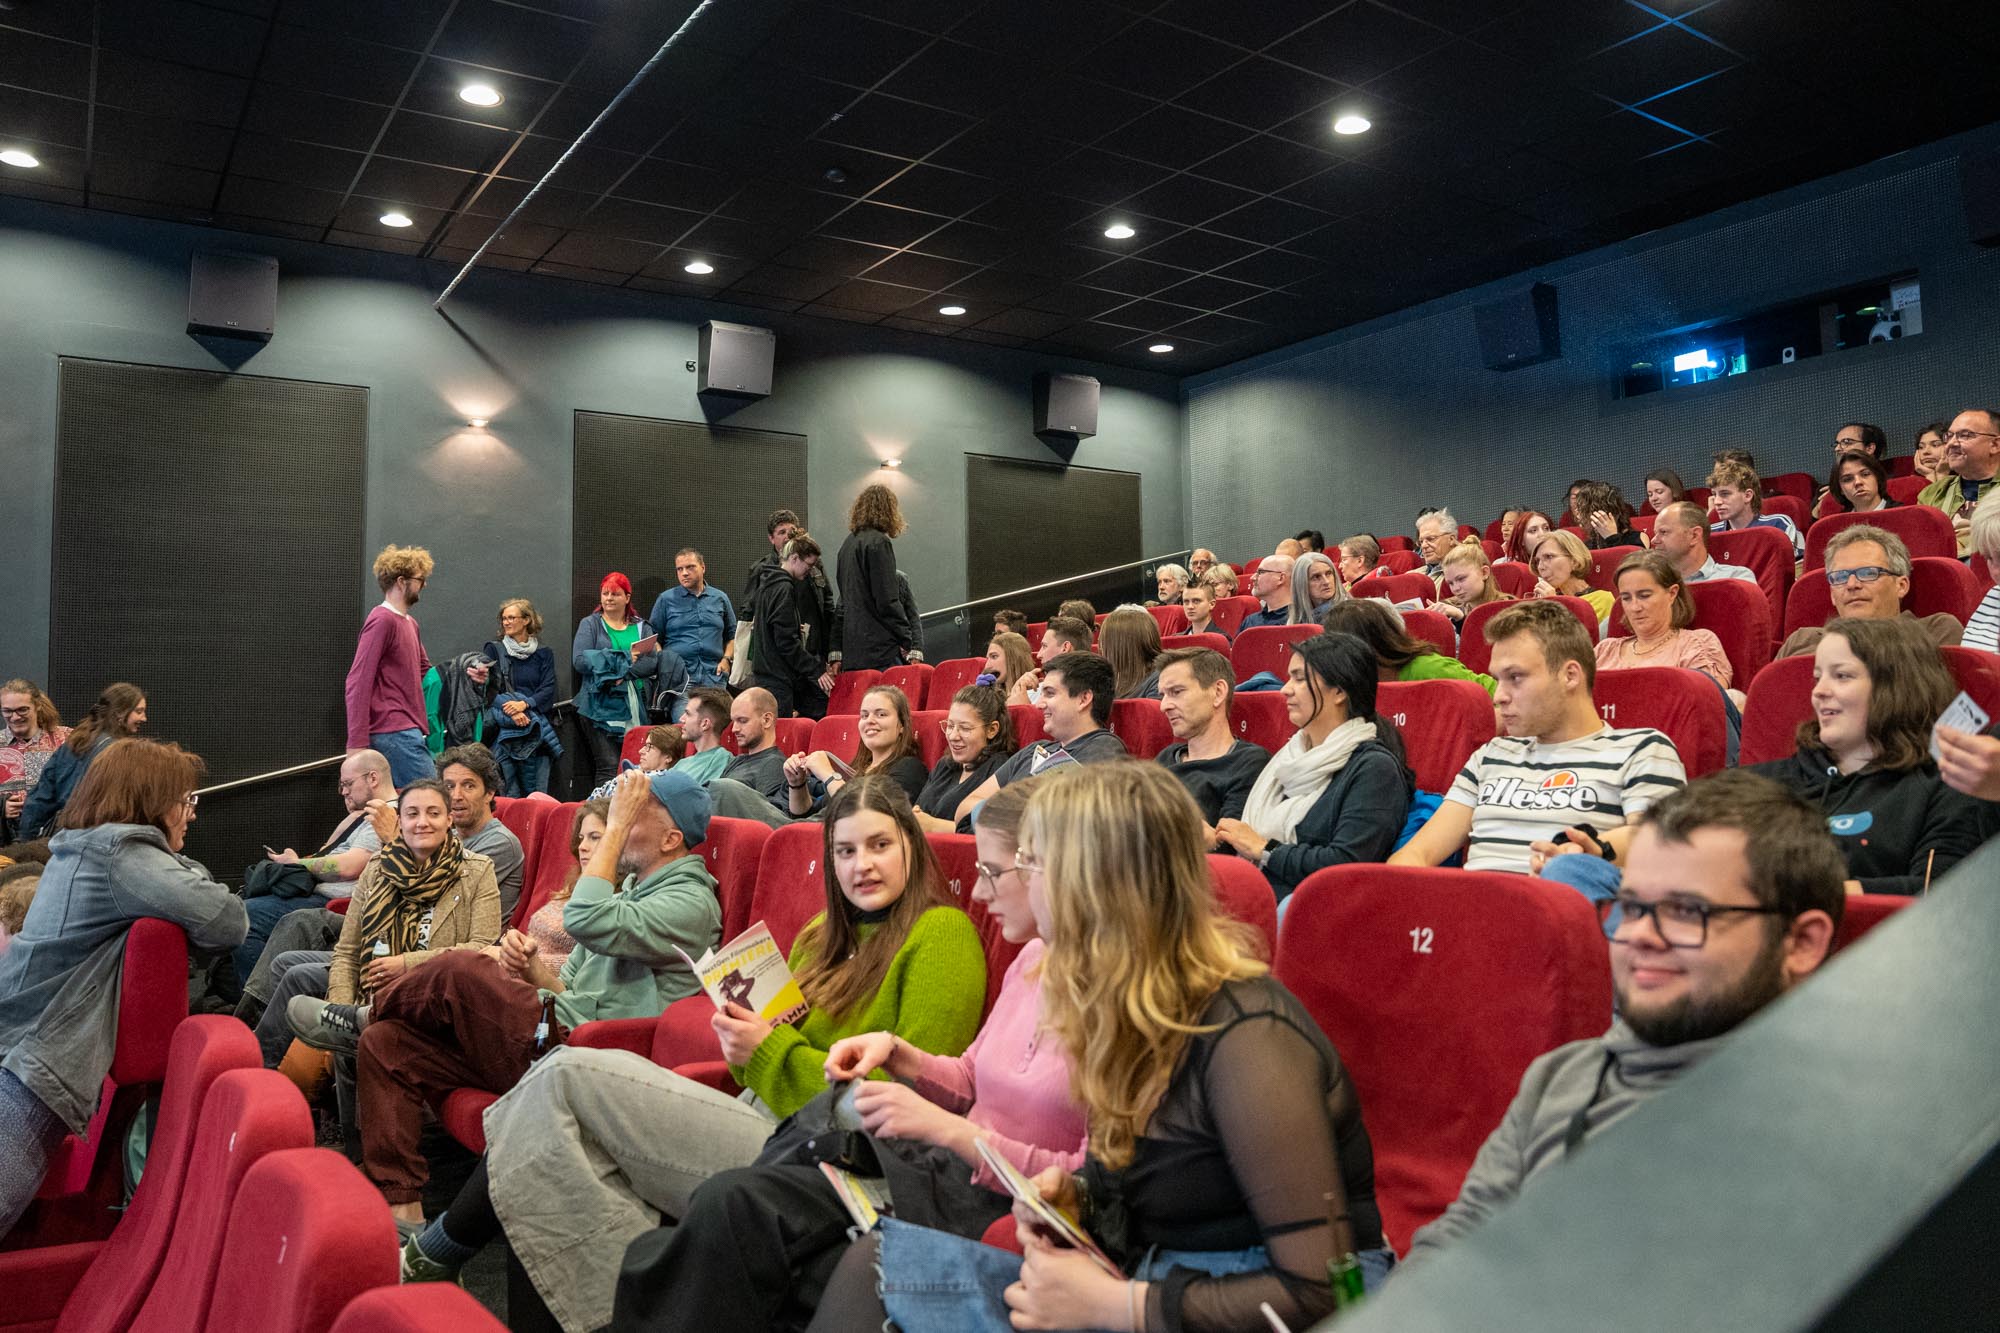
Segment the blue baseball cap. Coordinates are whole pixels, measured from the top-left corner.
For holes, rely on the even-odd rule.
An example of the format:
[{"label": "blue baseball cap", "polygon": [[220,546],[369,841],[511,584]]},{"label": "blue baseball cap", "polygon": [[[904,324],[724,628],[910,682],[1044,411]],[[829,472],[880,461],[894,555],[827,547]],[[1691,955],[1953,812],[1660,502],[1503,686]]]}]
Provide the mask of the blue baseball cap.
[{"label": "blue baseball cap", "polygon": [[667,810],[690,848],[698,846],[705,840],[708,825],[713,812],[712,799],[707,789],[685,774],[668,769],[652,774],[649,779],[649,788],[652,794]]}]

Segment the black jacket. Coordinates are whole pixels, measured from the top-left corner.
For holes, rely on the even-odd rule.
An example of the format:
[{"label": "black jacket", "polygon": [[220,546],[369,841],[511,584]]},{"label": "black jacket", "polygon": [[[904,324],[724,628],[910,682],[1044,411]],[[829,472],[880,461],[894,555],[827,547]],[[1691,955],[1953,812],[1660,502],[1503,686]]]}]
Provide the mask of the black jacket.
[{"label": "black jacket", "polygon": [[[815,564],[805,582],[811,589],[818,609],[816,613],[818,620],[832,627],[833,662],[841,659],[838,642],[839,614],[831,584],[821,564]],[[766,571],[783,572],[779,556],[774,549],[749,566],[745,590],[737,609],[739,620],[753,621],[756,590]]]},{"label": "black jacket", "polygon": [[1309,874],[1331,865],[1386,861],[1406,821],[1414,787],[1413,777],[1378,740],[1359,745],[1299,823],[1292,843],[1272,845],[1265,873],[1281,901]]},{"label": "black jacket", "polygon": [[900,665],[915,643],[898,584],[895,553],[890,537],[877,529],[865,528],[850,533],[837,554],[837,577],[842,624],[843,665],[849,669],[881,669]]},{"label": "black jacket", "polygon": [[1868,769],[1842,776],[1824,751],[1801,749],[1793,757],[1750,766],[1749,770],[1774,780],[1826,812],[1830,829],[1846,857],[1849,873],[1869,893],[1916,894],[1924,891],[1927,869],[1932,882],[2000,830],[2000,807],[1955,791],[1944,784],[1934,763],[1928,760],[1915,769],[1899,771]]},{"label": "black jacket", "polygon": [[827,627],[808,581],[795,580],[778,564],[758,566],[751,591],[749,618],[753,621],[752,660],[754,674],[792,680],[810,680],[818,677],[826,670],[825,657]]}]

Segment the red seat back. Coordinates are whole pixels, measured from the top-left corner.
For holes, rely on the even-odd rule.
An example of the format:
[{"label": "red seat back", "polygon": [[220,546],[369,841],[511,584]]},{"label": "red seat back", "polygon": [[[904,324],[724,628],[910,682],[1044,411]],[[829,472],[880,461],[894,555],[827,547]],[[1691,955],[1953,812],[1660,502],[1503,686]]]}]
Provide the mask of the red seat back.
[{"label": "red seat back", "polygon": [[1710,555],[1720,563],[1738,565],[1751,570],[1770,607],[1772,625],[1783,621],[1785,601],[1793,584],[1796,569],[1791,542],[1782,533],[1768,527],[1753,527],[1744,529],[1710,533]]},{"label": "red seat back", "polygon": [[1531,595],[1538,579],[1531,567],[1524,563],[1511,560],[1493,564],[1491,568],[1497,586],[1510,596],[1518,599]]},{"label": "red seat back", "polygon": [[1391,535],[1379,539],[1379,545],[1384,552],[1393,551],[1409,551],[1413,549],[1412,541],[1409,537],[1400,535]]},{"label": "red seat back", "polygon": [[378,1287],[355,1298],[341,1313],[333,1326],[334,1333],[435,1333],[446,1329],[454,1333],[506,1333],[505,1326],[462,1288],[444,1282]]},{"label": "red seat back", "polygon": [[1504,549],[1497,540],[1489,539],[1482,539],[1480,544],[1489,561],[1499,559],[1504,553]]},{"label": "red seat back", "polygon": [[1387,571],[1389,575],[1397,575],[1409,573],[1417,569],[1422,561],[1416,552],[1408,550],[1383,550],[1378,568]]},{"label": "red seat back", "polygon": [[1621,670],[1598,670],[1593,696],[1601,714],[1609,725],[1620,728],[1651,727],[1664,733],[1678,751],[1689,779],[1721,770],[1726,764],[1726,712],[1721,694],[1715,683],[1698,671],[1671,667],[1644,667]]},{"label": "red seat back", "polygon": [[1453,656],[1457,650],[1457,637],[1452,622],[1441,612],[1427,609],[1401,612],[1405,629],[1414,637],[1429,643],[1445,656]]},{"label": "red seat back", "polygon": [[912,713],[912,728],[918,742],[923,762],[927,768],[933,767],[946,752],[943,726],[950,713],[948,708]]},{"label": "red seat back", "polygon": [[735,933],[762,919],[780,948],[788,952],[802,927],[826,906],[825,878],[821,863],[825,830],[819,822],[804,822],[773,829],[763,846],[749,908],[736,932],[725,930],[724,943],[733,938]]},{"label": "red seat back", "polygon": [[1615,572],[1621,561],[1643,548],[1627,546],[1591,550],[1591,569],[1584,573],[1585,581],[1593,588],[1616,593]]},{"label": "red seat back", "polygon": [[1397,726],[1419,791],[1445,793],[1473,752],[1496,735],[1492,698],[1478,684],[1460,679],[1382,683],[1377,690],[1377,712],[1390,718]]},{"label": "red seat back", "polygon": [[[1485,639],[1484,630],[1486,623],[1506,609],[1512,603],[1497,602],[1480,605],[1469,611],[1459,628],[1458,656],[1461,663],[1476,672],[1487,673],[1490,667],[1491,646]],[[1599,636],[1599,623],[1593,608],[1579,596],[1561,596],[1547,599],[1564,605],[1585,628],[1594,645]],[[1525,566],[1495,566],[1495,570]]]},{"label": "red seat back", "polygon": [[1285,700],[1280,692],[1276,690],[1233,694],[1230,706],[1232,728],[1236,735],[1274,753],[1286,743],[1296,730],[1289,720]]},{"label": "red seat back", "polygon": [[948,709],[954,695],[962,688],[974,684],[984,665],[984,658],[949,659],[936,664],[930,677],[924,706],[930,709]]},{"label": "red seat back", "polygon": [[1808,504],[1820,484],[1819,479],[1810,473],[1795,471],[1762,478],[1768,512],[1771,499],[1784,498],[1795,500],[1802,505]]},{"label": "red seat back", "polygon": [[[214,1081],[202,1106],[188,1167],[177,1201],[165,1260],[130,1327],[133,1333],[197,1333],[207,1325],[226,1228],[244,1175],[267,1153],[312,1146],[313,1123],[304,1099],[289,1079],[273,1070],[254,1068],[223,1072]],[[60,1331],[100,1327],[96,1312],[81,1309],[73,1296],[56,1328]]]},{"label": "red seat back", "polygon": [[[1903,473],[1892,475],[1888,487],[1888,495],[1897,505],[1906,505],[1915,503],[1920,493],[1930,484],[1929,479],[1907,470]],[[1906,469],[1913,466],[1912,460],[1907,456],[1892,460],[1892,466],[1903,465]]]},{"label": "red seat back", "polygon": [[935,669],[932,665],[920,663],[905,663],[882,672],[879,683],[901,689],[913,710],[924,708],[927,700],[929,683]]},{"label": "red seat back", "polygon": [[1250,596],[1254,585],[1254,573],[1246,571],[1237,575],[1236,596]]},{"label": "red seat back", "polygon": [[1208,648],[1221,653],[1226,657],[1230,654],[1230,641],[1225,635],[1215,632],[1196,634],[1183,634],[1163,637],[1162,643],[1163,651],[1171,651],[1183,648],[1197,647]]},{"label": "red seat back", "polygon": [[560,887],[573,864],[570,833],[580,802],[559,803],[537,802],[540,807],[534,858],[523,861],[527,869],[521,894],[509,923],[513,928],[522,929]]},{"label": "red seat back", "polygon": [[1008,705],[1008,712],[1014,727],[1018,747],[1025,747],[1043,739],[1046,735],[1044,720],[1040,708],[1030,705]]},{"label": "red seat back", "polygon": [[1803,534],[1812,522],[1808,509],[1809,500],[1785,495],[1766,497],[1761,512],[1766,516],[1782,516],[1790,519],[1796,528]]},{"label": "red seat back", "polygon": [[1275,955],[1278,926],[1276,896],[1267,879],[1254,863],[1232,853],[1211,853],[1208,857],[1211,884],[1218,908],[1227,917],[1251,928],[1256,932],[1262,947],[1261,956],[1267,963]]},{"label": "red seat back", "polygon": [[705,864],[717,882],[717,892],[722,911],[721,943],[731,940],[750,924],[753,897],[758,880],[763,849],[773,830],[759,821],[717,816],[710,820],[706,836],[699,849]]},{"label": "red seat back", "polygon": [[1427,575],[1414,568],[1411,572],[1386,576],[1371,574],[1355,582],[1351,589],[1353,596],[1367,598],[1386,598],[1393,603],[1419,599],[1427,603],[1438,599],[1437,584]]},{"label": "red seat back", "polygon": [[1651,513],[1637,514],[1630,520],[1630,528],[1650,538],[1654,531],[1657,516]]},{"label": "red seat back", "polygon": [[1232,636],[1238,632],[1244,619],[1258,610],[1261,605],[1256,598],[1244,595],[1219,599],[1211,612],[1213,621]]},{"label": "red seat back", "polygon": [[835,686],[829,698],[827,709],[828,714],[857,714],[863,695],[882,678],[882,671],[871,669],[842,670],[837,676]]},{"label": "red seat back", "polygon": [[[1763,669],[1752,682],[1744,710],[1738,762],[1746,765],[1784,758],[1796,752],[1796,728],[1810,718],[1813,657],[1807,653],[1779,659]],[[1944,664],[1950,669],[1958,686],[1991,715],[2000,717],[2000,656],[1958,647],[1939,649]]]},{"label": "red seat back", "polygon": [[524,865],[533,864],[538,842],[541,817],[551,802],[537,798],[503,798],[496,798],[495,812],[503,826],[515,835],[521,846]]},{"label": "red seat back", "polygon": [[1025,637],[1031,652],[1039,651],[1044,636],[1047,628],[1047,621],[1041,622],[1029,622],[1025,627]]},{"label": "red seat back", "polygon": [[1859,524],[1868,524],[1893,533],[1903,540],[1913,559],[1930,556],[1955,560],[1957,555],[1956,535],[1950,520],[1942,511],[1924,505],[1906,504],[1891,509],[1864,514],[1843,513],[1819,520],[1805,530],[1805,554],[1802,569],[1809,571],[1824,567],[1827,542],[1842,529]]},{"label": "red seat back", "polygon": [[813,718],[777,718],[774,725],[778,748],[788,756],[806,753],[812,748],[811,741],[815,723]]},{"label": "red seat back", "polygon": [[1829,953],[1836,953],[1850,946],[1874,928],[1899,911],[1915,903],[1918,898],[1911,896],[1887,894],[1849,894],[1844,902],[1842,919],[1830,947]]},{"label": "red seat back", "polygon": [[399,1244],[395,1226],[376,1188],[338,1152],[310,1147],[268,1153],[245,1173],[228,1226],[211,1314],[203,1333],[328,1333],[341,1311],[356,1295],[398,1282]]},{"label": "red seat back", "polygon": [[620,748],[620,762],[638,764],[641,751],[651,730],[649,726],[627,728],[623,735]]},{"label": "red seat back", "polygon": [[1159,701],[1152,699],[1120,699],[1113,702],[1109,730],[1123,742],[1130,753],[1137,758],[1149,760],[1174,742],[1171,730],[1162,713]]},{"label": "red seat back", "polygon": [[177,1028],[188,1015],[188,946],[182,928],[157,918],[140,918],[127,932],[120,985],[118,1029],[110,1079],[122,1086],[160,1083],[166,1076]]},{"label": "red seat back", "polygon": [[1184,610],[1178,604],[1153,606],[1146,608],[1155,620],[1162,636],[1184,633],[1190,626]]},{"label": "red seat back", "polygon": [[1300,640],[1318,635],[1323,631],[1319,625],[1273,625],[1248,628],[1238,634],[1231,648],[1231,661],[1236,680],[1241,682],[1261,672],[1268,672],[1282,680],[1288,673],[1293,644]]},{"label": "red seat back", "polygon": [[999,924],[973,896],[977,877],[975,840],[972,835],[931,833],[926,836],[943,873],[950,900],[970,917],[980,936],[986,957],[987,987],[984,1012],[989,1012],[998,996],[1007,971],[1024,945],[1006,940]]},{"label": "red seat back", "polygon": [[[856,753],[860,743],[858,727],[859,721],[858,713],[851,710],[840,714],[831,713],[815,722],[809,749],[815,751],[823,750],[845,761],[850,761]],[[859,697],[855,701],[858,708]]]},{"label": "red seat back", "polygon": [[1565,886],[1516,875],[1367,865],[1335,867],[1312,874],[1298,887],[1281,926],[1274,974],[1304,1003],[1339,1052],[1368,1117],[1377,1195],[1389,1244],[1406,1253],[1414,1231],[1440,1214],[1455,1198],[1477,1151],[1500,1122],[1531,1060],[1569,1041],[1600,1035],[1610,1023],[1612,1004],[1607,945],[1588,900]]}]

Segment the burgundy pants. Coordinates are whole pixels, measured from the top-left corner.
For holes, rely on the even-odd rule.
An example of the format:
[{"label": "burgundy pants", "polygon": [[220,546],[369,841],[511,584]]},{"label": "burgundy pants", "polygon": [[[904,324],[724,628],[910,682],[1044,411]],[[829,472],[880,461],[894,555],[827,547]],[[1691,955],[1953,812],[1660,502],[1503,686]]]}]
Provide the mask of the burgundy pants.
[{"label": "burgundy pants", "polygon": [[[364,1171],[391,1204],[418,1201],[429,1172],[419,1144],[425,1105],[439,1105],[451,1090],[470,1086],[501,1094],[514,1087],[530,1065],[541,1008],[537,990],[506,973],[496,962],[473,951],[451,951],[417,967],[382,990],[373,1001],[371,1020],[360,1036],[357,1069],[357,1113],[362,1141]],[[552,1035],[552,1047],[567,1034],[560,1029]]]}]

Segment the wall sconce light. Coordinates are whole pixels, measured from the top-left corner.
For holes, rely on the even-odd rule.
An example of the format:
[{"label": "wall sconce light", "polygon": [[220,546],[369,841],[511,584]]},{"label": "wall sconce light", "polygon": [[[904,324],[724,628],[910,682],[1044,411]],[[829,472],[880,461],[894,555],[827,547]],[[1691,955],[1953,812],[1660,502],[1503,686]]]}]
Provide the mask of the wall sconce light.
[{"label": "wall sconce light", "polygon": [[467,425],[471,428],[476,429],[485,429],[489,424],[489,418],[483,417],[473,417],[468,419]]},{"label": "wall sconce light", "polygon": [[880,467],[884,469],[900,469],[903,461],[899,458],[890,458],[882,461]]}]

